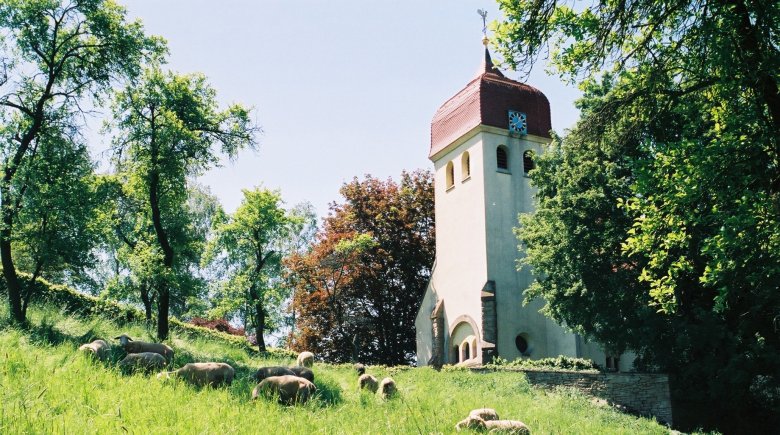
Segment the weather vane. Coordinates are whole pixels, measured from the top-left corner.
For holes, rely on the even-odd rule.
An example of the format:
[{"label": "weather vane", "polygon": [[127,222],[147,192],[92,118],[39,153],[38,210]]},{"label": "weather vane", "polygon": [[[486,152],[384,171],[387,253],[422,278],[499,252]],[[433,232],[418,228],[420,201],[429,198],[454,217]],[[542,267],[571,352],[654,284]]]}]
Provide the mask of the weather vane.
[{"label": "weather vane", "polygon": [[487,30],[486,19],[487,15],[487,11],[482,9],[478,9],[477,12],[482,18],[483,23],[483,27],[482,31],[483,35],[483,43],[486,47],[488,43]]}]

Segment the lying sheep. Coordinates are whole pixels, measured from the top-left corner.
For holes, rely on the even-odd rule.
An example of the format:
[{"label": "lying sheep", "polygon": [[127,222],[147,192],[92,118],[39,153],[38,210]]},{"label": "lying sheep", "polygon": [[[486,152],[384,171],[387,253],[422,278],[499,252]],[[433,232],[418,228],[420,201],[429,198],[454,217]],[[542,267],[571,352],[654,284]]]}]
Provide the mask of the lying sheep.
[{"label": "lying sheep", "polygon": [[379,383],[378,389],[383,399],[387,399],[393,396],[397,393],[397,387],[395,382],[392,378],[386,377]]},{"label": "lying sheep", "polygon": [[314,357],[313,353],[304,351],[298,355],[296,365],[304,367],[312,367],[314,362]]},{"label": "lying sheep", "polygon": [[208,385],[214,387],[225,385],[231,385],[235,375],[235,370],[229,364],[223,363],[207,362],[209,363],[189,363],[177,370],[169,372],[162,372],[157,375],[158,379],[168,379],[172,377],[180,378],[189,383],[196,386],[201,387]]},{"label": "lying sheep", "polygon": [[266,378],[255,387],[252,393],[252,400],[256,399],[260,396],[267,398],[278,396],[279,402],[286,405],[297,403],[304,404],[316,391],[316,386],[311,382],[303,378],[295,376],[285,375],[283,376],[274,376]]},{"label": "lying sheep", "polygon": [[114,338],[120,341],[120,344],[128,354],[150,352],[157,353],[165,357],[166,361],[171,362],[174,356],[174,351],[167,345],[160,343],[152,343],[137,341],[133,341],[126,333]]},{"label": "lying sheep", "polygon": [[312,370],[306,367],[296,366],[294,367],[290,367],[289,370],[293,372],[295,376],[301,377],[311,382],[314,382],[314,375]]},{"label": "lying sheep", "polygon": [[360,376],[364,374],[365,374],[365,370],[366,370],[364,365],[360,363],[356,363],[354,367],[358,374]]},{"label": "lying sheep", "polygon": [[378,388],[378,384],[377,379],[373,376],[369,374],[362,374],[358,380],[359,386],[361,390],[363,389],[371,391],[372,394],[376,392]]},{"label": "lying sheep", "polygon": [[480,431],[489,431],[489,433],[501,433],[519,435],[530,435],[530,430],[523,422],[512,420],[484,420],[479,417],[470,415],[470,416],[455,425],[455,429],[459,431],[464,428],[474,429]]},{"label": "lying sheep", "polygon": [[105,360],[108,356],[110,348],[108,344],[104,340],[98,339],[90,343],[81,345],[79,348],[80,351],[85,352],[95,357],[100,360]]},{"label": "lying sheep", "polygon": [[477,417],[482,419],[486,421],[499,420],[499,417],[494,409],[488,408],[482,408],[480,409],[474,409],[469,413],[469,417]]},{"label": "lying sheep", "polygon": [[290,369],[286,367],[276,366],[271,366],[267,367],[262,367],[258,369],[252,377],[255,381],[260,382],[268,377],[277,376],[283,376],[288,375],[293,376],[297,376],[295,372]]},{"label": "lying sheep", "polygon": [[161,354],[152,352],[141,352],[139,353],[129,353],[119,364],[120,369],[124,371],[132,371],[139,370],[147,372],[164,368],[166,364],[166,360]]}]

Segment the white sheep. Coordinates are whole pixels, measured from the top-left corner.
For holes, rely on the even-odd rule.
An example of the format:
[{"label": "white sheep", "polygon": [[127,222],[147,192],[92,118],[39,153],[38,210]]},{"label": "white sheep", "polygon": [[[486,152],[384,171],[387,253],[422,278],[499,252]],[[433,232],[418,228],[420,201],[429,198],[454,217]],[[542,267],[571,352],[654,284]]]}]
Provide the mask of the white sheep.
[{"label": "white sheep", "polygon": [[300,377],[287,375],[281,376],[274,376],[266,378],[255,387],[252,393],[252,400],[257,399],[260,395],[267,398],[278,397],[279,402],[288,405],[296,403],[305,403],[316,391],[316,387],[312,382]]},{"label": "white sheep", "polygon": [[177,370],[169,372],[162,372],[157,375],[158,379],[180,378],[193,385],[200,387],[208,385],[215,387],[223,385],[231,385],[235,375],[235,370],[229,364],[223,363],[208,362],[206,363],[189,363]]},{"label": "white sheep", "polygon": [[79,348],[80,351],[85,352],[95,357],[99,360],[105,360],[108,356],[110,348],[108,344],[104,340],[98,339],[89,343],[81,345]]},{"label": "white sheep", "polygon": [[160,343],[151,343],[139,341],[133,341],[126,333],[114,338],[120,341],[120,344],[128,354],[150,352],[157,353],[165,357],[166,361],[170,363],[173,359],[174,355],[174,351],[167,345]]},{"label": "white sheep", "polygon": [[308,367],[312,367],[314,362],[314,354],[310,352],[305,351],[298,354],[296,366]]},{"label": "white sheep", "polygon": [[519,435],[530,435],[530,429],[522,422],[514,420],[483,420],[482,418],[475,416],[470,416],[458,423],[457,423],[455,427],[457,431],[466,428],[482,431],[487,431],[490,433],[497,433]]},{"label": "white sheep", "polygon": [[499,420],[499,416],[495,410],[490,408],[483,408],[479,409],[474,409],[469,413],[469,417],[477,417],[483,420],[488,421],[495,420]]},{"label": "white sheep", "polygon": [[378,388],[378,384],[377,379],[373,376],[369,374],[363,374],[359,377],[358,381],[360,389],[366,389],[375,394]]},{"label": "white sheep", "polygon": [[153,352],[142,352],[138,353],[130,353],[119,363],[119,367],[124,371],[142,370],[147,372],[164,368],[166,364],[166,360],[161,354]]},{"label": "white sheep", "polygon": [[395,382],[392,378],[386,377],[380,383],[378,389],[383,399],[387,399],[393,396],[397,393],[397,387]]}]

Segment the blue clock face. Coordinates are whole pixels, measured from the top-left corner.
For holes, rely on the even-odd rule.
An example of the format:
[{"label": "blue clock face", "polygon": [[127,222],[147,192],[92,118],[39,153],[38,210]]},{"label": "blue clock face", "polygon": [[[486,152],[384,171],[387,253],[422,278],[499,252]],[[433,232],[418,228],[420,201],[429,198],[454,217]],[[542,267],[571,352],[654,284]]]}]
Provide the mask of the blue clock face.
[{"label": "blue clock face", "polygon": [[526,113],[511,110],[508,112],[509,116],[509,131],[513,133],[523,134],[527,134],[527,128]]}]

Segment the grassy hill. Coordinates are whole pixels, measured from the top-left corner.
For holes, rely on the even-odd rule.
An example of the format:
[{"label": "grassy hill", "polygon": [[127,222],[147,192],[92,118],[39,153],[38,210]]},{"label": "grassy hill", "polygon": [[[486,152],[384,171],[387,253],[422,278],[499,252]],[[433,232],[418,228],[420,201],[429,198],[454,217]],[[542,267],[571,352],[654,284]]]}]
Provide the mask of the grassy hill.
[{"label": "grassy hill", "polygon": [[[668,433],[667,429],[651,420],[634,417],[592,405],[588,397],[569,391],[550,392],[531,388],[522,373],[499,372],[482,374],[459,370],[437,372],[428,368],[369,367],[368,372],[378,377],[393,376],[401,393],[387,402],[357,389],[356,374],[350,365],[314,364],[315,382],[319,390],[315,399],[304,406],[287,407],[261,400],[252,403],[250,396],[254,383],[248,378],[259,366],[292,364],[295,360],[280,353],[273,357],[265,357],[248,350],[246,346],[212,337],[194,338],[173,334],[168,343],[176,350],[175,367],[194,361],[226,361],[236,368],[237,379],[230,388],[200,390],[178,382],[164,383],[151,376],[120,374],[113,362],[99,363],[77,352],[78,345],[97,337],[109,339],[124,331],[135,338],[151,340],[153,332],[140,323],[127,323],[120,326],[104,318],[70,316],[55,308],[35,308],[30,311],[31,326],[24,330],[0,324],[0,433],[63,433],[268,434],[338,433],[359,434],[410,433],[452,433],[456,422],[465,417],[472,408],[494,407],[502,418],[523,420],[535,434],[607,434]],[[0,318],[8,318],[7,306],[0,304]],[[119,349],[111,358],[114,362],[123,356]]]}]

